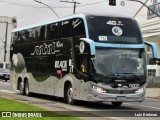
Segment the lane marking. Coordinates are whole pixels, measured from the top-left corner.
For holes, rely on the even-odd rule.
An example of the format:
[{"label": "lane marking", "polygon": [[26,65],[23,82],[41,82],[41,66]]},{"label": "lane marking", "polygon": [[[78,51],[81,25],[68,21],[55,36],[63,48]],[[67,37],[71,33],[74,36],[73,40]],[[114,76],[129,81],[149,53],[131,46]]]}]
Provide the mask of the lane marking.
[{"label": "lane marking", "polygon": [[[138,106],[146,107],[154,109],[156,109],[160,110],[160,108],[156,107],[154,107],[146,105],[138,105],[137,103]],[[135,106],[136,104],[124,103],[124,104],[131,105]]]},{"label": "lane marking", "polygon": [[148,97],[144,99],[149,99],[147,100],[151,99],[150,100],[160,101],[160,97],[159,99],[157,98],[152,98]]},{"label": "lane marking", "polygon": [[8,82],[0,82],[0,85],[10,85],[10,83]]},{"label": "lane marking", "polygon": [[8,90],[0,89],[1,92],[12,93],[18,93],[13,91]]}]

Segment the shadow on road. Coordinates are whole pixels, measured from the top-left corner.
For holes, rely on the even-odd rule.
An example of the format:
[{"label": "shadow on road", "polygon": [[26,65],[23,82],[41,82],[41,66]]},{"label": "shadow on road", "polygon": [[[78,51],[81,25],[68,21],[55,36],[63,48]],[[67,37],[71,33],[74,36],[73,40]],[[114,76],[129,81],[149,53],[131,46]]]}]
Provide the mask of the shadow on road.
[{"label": "shadow on road", "polygon": [[[100,103],[93,102],[89,102],[77,100],[74,106],[79,106],[92,109],[103,110],[107,110],[105,109],[110,110],[116,110],[114,109],[118,110],[116,109],[121,110],[137,110],[136,108],[130,107],[122,104],[122,106],[117,107],[113,106],[110,102]],[[67,104],[64,100],[63,98],[52,96],[45,95],[33,93],[32,92],[31,97],[38,98],[46,100],[53,101],[57,103],[60,103]]]}]

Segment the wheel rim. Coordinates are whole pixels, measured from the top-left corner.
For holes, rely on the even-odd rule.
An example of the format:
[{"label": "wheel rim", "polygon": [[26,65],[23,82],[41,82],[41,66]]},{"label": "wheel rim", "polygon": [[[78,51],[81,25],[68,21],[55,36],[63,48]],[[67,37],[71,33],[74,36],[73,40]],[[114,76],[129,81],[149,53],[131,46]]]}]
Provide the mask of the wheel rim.
[{"label": "wheel rim", "polygon": [[25,94],[28,95],[29,93],[29,87],[27,82],[25,85]]},{"label": "wheel rim", "polygon": [[73,99],[73,89],[71,88],[70,87],[67,93],[68,102],[70,103]]},{"label": "wheel rim", "polygon": [[23,91],[23,88],[22,81],[19,85],[20,92],[22,95]]}]

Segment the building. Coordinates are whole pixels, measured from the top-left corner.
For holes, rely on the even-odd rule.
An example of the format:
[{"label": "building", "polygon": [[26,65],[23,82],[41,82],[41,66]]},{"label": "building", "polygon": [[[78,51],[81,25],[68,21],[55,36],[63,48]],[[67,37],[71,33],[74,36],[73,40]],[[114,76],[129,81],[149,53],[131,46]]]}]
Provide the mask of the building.
[{"label": "building", "polygon": [[14,29],[17,25],[17,21],[15,17],[0,16],[0,63],[7,62],[5,63],[9,63],[10,46],[11,37],[11,33],[12,29]]},{"label": "building", "polygon": [[[136,17],[136,19],[139,23],[142,33],[143,37],[145,41],[153,42],[153,43],[157,44],[158,48],[159,58],[160,56],[160,0],[146,0],[145,5],[147,5],[150,9],[142,5],[141,9],[137,12],[135,19]],[[159,67],[156,63],[156,61],[151,61],[150,59],[152,56],[152,49],[148,47],[145,48],[147,48],[146,50],[147,54],[147,58],[148,66],[147,64],[148,77],[153,78],[158,80],[156,81],[159,81],[160,71],[160,65]]]}]

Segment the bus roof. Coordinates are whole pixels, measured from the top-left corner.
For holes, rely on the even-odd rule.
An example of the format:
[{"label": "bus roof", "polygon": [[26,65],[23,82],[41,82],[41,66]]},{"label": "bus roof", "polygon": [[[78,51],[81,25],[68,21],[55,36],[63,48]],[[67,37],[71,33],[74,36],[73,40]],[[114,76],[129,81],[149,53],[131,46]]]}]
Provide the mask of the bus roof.
[{"label": "bus roof", "polygon": [[14,32],[15,32],[28,29],[31,28],[37,27],[40,26],[45,25],[56,22],[60,22],[61,21],[70,19],[75,18],[80,18],[84,19],[86,15],[87,16],[93,16],[91,15],[96,16],[101,16],[116,17],[126,18],[130,18],[133,19],[130,17],[125,15],[115,14],[94,14],[96,13],[92,14],[80,13],[81,14],[77,14],[69,16],[67,16],[62,18],[56,19],[58,20],[54,20],[38,23],[34,24],[22,27],[17,28],[11,31]]}]

